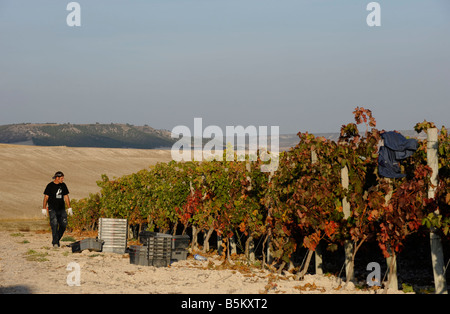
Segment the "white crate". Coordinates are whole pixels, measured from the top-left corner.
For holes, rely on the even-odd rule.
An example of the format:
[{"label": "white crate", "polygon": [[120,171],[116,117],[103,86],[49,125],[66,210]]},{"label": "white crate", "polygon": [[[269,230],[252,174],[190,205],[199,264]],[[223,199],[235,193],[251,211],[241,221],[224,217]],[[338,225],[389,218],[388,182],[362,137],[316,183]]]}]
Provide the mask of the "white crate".
[{"label": "white crate", "polygon": [[127,219],[99,218],[99,239],[104,241],[102,252],[110,252],[124,254],[127,246],[128,224]]}]

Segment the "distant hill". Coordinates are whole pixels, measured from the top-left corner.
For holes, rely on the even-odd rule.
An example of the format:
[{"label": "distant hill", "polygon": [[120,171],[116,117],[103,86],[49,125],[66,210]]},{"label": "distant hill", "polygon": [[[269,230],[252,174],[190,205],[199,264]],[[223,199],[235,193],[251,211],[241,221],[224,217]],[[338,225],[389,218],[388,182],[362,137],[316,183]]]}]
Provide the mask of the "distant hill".
[{"label": "distant hill", "polygon": [[[0,143],[19,144],[24,144],[40,146],[94,147],[105,148],[139,148],[143,149],[164,148],[170,148],[178,139],[171,139],[171,132],[166,130],[158,130],[148,126],[136,126],[128,124],[54,124],[50,123],[42,124],[18,124],[4,125],[0,126]],[[280,151],[288,150],[293,147],[298,143],[299,139],[296,134],[280,134],[279,139],[279,147]],[[418,134],[412,130],[399,131],[406,137],[426,138],[425,133]],[[339,137],[339,133],[317,133],[314,135],[324,137],[330,140],[337,141]],[[193,145],[193,138],[186,138],[182,141]],[[203,139],[203,144],[210,141],[208,139]],[[225,148],[227,143],[224,140],[223,147]],[[248,145],[248,137],[246,142]]]},{"label": "distant hill", "polygon": [[164,130],[158,130],[148,126],[137,126],[126,124],[48,124],[18,124],[4,125],[0,126],[0,143],[21,144],[25,144],[43,146],[93,147],[108,148],[136,148],[143,149],[164,148],[171,147],[175,141],[170,136],[171,132]]}]

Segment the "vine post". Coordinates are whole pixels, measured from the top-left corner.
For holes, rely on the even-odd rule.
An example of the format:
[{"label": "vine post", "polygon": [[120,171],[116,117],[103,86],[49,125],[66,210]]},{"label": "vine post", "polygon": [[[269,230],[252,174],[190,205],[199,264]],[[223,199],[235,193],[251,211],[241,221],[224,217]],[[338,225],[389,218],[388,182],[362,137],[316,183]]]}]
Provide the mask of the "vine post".
[{"label": "vine post", "polygon": [[[321,244],[320,241],[316,248],[315,253],[315,273],[320,275],[323,274],[323,260],[322,255]],[[311,152],[311,164],[314,164],[318,162],[318,158],[315,149],[312,149]]]},{"label": "vine post", "polygon": [[[269,229],[268,233],[267,233],[265,241],[263,243],[263,248],[267,245],[266,250],[266,261],[265,261],[269,266],[273,261],[274,260],[273,253],[273,249],[271,241],[271,230]],[[270,171],[270,174],[268,180],[269,185],[274,175],[274,171]],[[268,215],[268,219],[271,215],[271,210],[269,206]]]},{"label": "vine post", "polygon": [[[352,244],[350,240],[346,240],[344,244],[345,254],[345,265],[347,282],[354,279],[354,269],[352,261],[352,254],[353,248]],[[344,166],[341,170],[341,183],[344,190],[349,190],[349,184],[348,167]],[[347,220],[350,216],[350,204],[345,196],[342,201],[343,212],[344,214],[344,219]]]},{"label": "vine post", "polygon": [[230,249],[231,249],[230,254],[237,254],[237,249],[236,236],[234,233],[233,236],[230,237],[228,241],[229,241]]},{"label": "vine post", "polygon": [[[247,259],[248,262],[253,263],[255,262],[255,247],[253,237],[250,233],[249,236],[245,243],[245,255]],[[245,164],[246,171],[249,175],[251,172],[251,165],[250,161],[246,161],[246,166]],[[248,188],[250,191],[253,187],[252,182],[249,176],[247,174],[247,180],[249,180],[250,184]]]},{"label": "vine post", "polygon": [[[386,262],[388,270],[388,281],[385,290],[386,294],[388,288],[395,291],[398,290],[397,264],[397,261],[395,251],[389,247],[388,246],[388,251],[390,255],[390,256],[386,258]],[[393,186],[392,179],[388,178],[386,178],[387,181],[389,185],[389,192],[385,197],[385,202],[387,206],[390,200],[391,200],[393,193]]]},{"label": "vine post", "polygon": [[[430,239],[432,263],[436,294],[448,294],[445,276],[443,250],[440,236],[435,232],[435,228],[433,226],[430,231]],[[432,172],[430,180],[431,184],[428,191],[428,199],[435,199],[435,192],[438,185],[438,128],[429,128],[427,131],[427,161],[428,165],[432,170]],[[434,214],[439,216],[439,209],[437,209]]]}]

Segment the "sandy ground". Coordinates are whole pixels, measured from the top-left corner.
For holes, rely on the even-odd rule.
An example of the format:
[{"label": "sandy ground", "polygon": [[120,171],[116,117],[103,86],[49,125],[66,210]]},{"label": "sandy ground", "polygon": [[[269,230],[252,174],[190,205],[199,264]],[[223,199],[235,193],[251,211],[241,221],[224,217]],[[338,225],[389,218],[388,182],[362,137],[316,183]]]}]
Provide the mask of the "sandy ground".
[{"label": "sandy ground", "polygon": [[70,197],[78,199],[86,197],[99,190],[96,181],[101,180],[101,174],[106,174],[111,178],[133,173],[160,162],[166,162],[171,160],[170,150],[119,149],[97,148],[44,147],[0,144],[0,219],[35,219],[40,217],[44,191],[45,187],[52,179],[53,174],[57,171],[62,171],[65,175],[65,180],[70,192]]},{"label": "sandy ground", "polygon": [[[128,254],[105,253],[90,252],[86,250],[81,253],[73,253],[69,247],[51,248],[51,234],[47,231],[0,231],[0,293],[12,294],[19,293],[48,294],[56,293],[69,294],[101,294],[105,293],[122,294],[244,294],[323,294],[358,294],[381,293],[383,290],[361,290],[352,283],[346,285],[333,276],[308,275],[301,281],[296,281],[290,273],[276,275],[260,268],[247,267],[237,259],[233,261],[233,266],[223,267],[223,262],[217,255],[209,256],[207,261],[198,261],[189,256],[187,260],[173,263],[168,267],[139,266],[130,263]],[[71,286],[67,282],[73,283],[75,268],[67,267],[74,261],[80,268],[80,286]],[[72,242],[61,242],[67,244]]]}]

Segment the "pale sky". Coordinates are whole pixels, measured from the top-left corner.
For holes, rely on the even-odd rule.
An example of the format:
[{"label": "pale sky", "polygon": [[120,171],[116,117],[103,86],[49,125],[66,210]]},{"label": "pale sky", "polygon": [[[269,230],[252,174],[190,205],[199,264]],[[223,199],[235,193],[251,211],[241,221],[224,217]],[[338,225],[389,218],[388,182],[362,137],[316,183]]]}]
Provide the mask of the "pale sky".
[{"label": "pale sky", "polygon": [[416,122],[427,120],[450,128],[450,0],[393,0],[377,1],[381,8],[381,26],[369,27],[366,22],[368,0],[90,0],[77,1],[81,7],[81,27],[69,27],[66,22],[68,0],[0,0],[0,124],[32,122],[83,123],[127,123],[171,130],[179,124],[193,128],[194,117],[203,118],[203,126],[217,125],[223,128],[227,125],[280,126],[280,133],[315,132],[338,132],[342,124],[353,122],[352,111],[357,105],[372,109],[380,129],[393,130],[412,129]]}]

